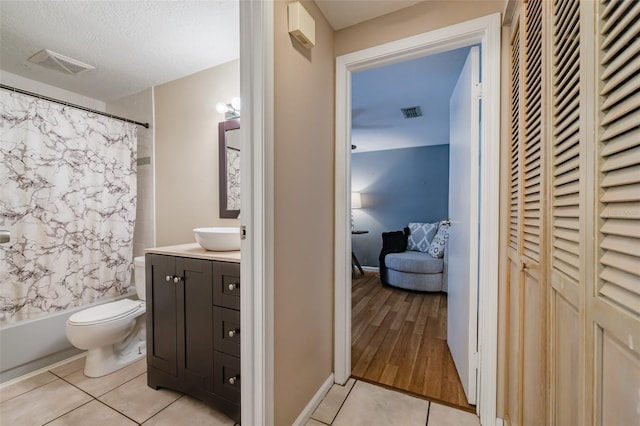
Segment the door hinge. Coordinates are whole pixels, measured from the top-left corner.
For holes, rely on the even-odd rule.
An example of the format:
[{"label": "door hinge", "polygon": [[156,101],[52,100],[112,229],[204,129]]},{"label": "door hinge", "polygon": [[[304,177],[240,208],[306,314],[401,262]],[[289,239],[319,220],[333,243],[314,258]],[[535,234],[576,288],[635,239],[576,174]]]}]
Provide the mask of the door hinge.
[{"label": "door hinge", "polygon": [[476,99],[482,99],[482,92],[483,90],[482,83],[475,83],[473,89],[473,97]]},{"label": "door hinge", "polygon": [[241,224],[240,229],[241,240],[245,240],[247,235],[246,225],[242,225]]}]

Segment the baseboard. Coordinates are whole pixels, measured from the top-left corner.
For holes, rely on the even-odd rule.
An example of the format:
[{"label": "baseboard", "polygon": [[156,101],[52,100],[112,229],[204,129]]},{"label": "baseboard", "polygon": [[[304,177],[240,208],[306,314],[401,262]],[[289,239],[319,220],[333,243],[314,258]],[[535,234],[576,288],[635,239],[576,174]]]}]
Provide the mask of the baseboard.
[{"label": "baseboard", "polygon": [[362,268],[364,271],[377,272],[379,271],[379,267],[371,266],[362,266]]},{"label": "baseboard", "polygon": [[496,426],[503,426],[505,425],[505,421],[504,420],[500,418],[496,418],[495,425]]},{"label": "baseboard", "polygon": [[316,393],[302,411],[298,417],[293,423],[293,426],[301,426],[305,425],[315,410],[319,405],[322,401],[324,397],[329,391],[334,383],[334,374],[332,373],[327,379],[321,386]]},{"label": "baseboard", "polygon": [[75,360],[86,356],[87,352],[74,348],[67,351],[63,351],[46,358],[37,361],[37,363],[31,363],[21,367],[16,368],[0,374],[0,379],[4,380],[0,384],[0,389],[4,388],[13,384],[24,380],[48,371]]}]

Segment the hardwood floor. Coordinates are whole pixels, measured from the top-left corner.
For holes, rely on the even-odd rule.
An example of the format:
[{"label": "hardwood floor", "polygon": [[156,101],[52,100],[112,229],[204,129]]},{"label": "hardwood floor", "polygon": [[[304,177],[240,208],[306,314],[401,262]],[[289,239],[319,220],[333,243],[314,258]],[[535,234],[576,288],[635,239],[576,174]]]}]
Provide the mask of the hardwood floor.
[{"label": "hardwood floor", "polygon": [[352,376],[402,390],[456,407],[475,412],[475,406],[468,405],[446,341],[447,331],[447,297],[445,293],[421,293],[383,287],[376,272],[366,271],[364,276],[352,279]]}]

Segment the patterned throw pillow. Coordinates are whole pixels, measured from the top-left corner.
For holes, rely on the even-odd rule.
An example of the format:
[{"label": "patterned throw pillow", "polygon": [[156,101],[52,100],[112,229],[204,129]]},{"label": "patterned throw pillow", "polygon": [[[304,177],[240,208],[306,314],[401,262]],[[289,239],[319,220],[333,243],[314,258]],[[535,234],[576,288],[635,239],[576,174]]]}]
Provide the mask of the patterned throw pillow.
[{"label": "patterned throw pillow", "polygon": [[432,257],[437,258],[443,258],[444,254],[444,250],[449,236],[449,229],[450,225],[446,224],[443,224],[439,226],[438,230],[431,243],[428,252]]},{"label": "patterned throw pillow", "polygon": [[426,253],[429,249],[432,240],[438,229],[438,223],[409,223],[410,234],[407,243],[407,250],[416,251]]}]

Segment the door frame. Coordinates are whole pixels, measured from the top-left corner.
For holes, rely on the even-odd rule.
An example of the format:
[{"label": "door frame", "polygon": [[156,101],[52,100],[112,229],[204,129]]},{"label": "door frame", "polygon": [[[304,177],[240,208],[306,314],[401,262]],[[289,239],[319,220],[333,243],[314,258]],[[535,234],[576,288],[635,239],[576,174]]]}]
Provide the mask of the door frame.
[{"label": "door frame", "polygon": [[351,152],[351,73],[412,59],[449,50],[477,44],[481,45],[482,104],[481,117],[481,156],[480,187],[483,195],[480,200],[479,287],[478,330],[479,366],[477,411],[480,415],[482,424],[496,424],[497,378],[497,345],[499,208],[500,122],[500,41],[501,15],[498,13],[340,56],[336,59],[335,210],[334,268],[335,293],[334,308],[334,355],[335,383],[345,384],[351,373],[351,271],[350,266],[351,236],[350,232]]},{"label": "door frame", "polygon": [[246,230],[246,238],[241,240],[242,260],[240,266],[243,285],[240,297],[241,345],[241,368],[242,376],[241,399],[241,415],[243,423],[270,426],[274,424],[273,370],[274,362],[273,287],[273,256],[274,234],[273,218],[274,122],[273,112],[274,96],[274,73],[273,68],[274,46],[274,13],[272,1],[241,1],[239,5],[240,15],[240,93],[243,104],[241,133],[241,179],[242,183],[241,200],[242,210],[240,223]]}]

